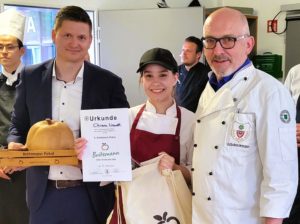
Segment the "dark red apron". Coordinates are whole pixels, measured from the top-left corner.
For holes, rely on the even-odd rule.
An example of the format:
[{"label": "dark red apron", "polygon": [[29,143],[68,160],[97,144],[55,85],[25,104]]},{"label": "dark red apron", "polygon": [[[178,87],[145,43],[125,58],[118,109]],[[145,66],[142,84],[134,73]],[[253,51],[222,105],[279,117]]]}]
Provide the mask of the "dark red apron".
[{"label": "dark red apron", "polygon": [[[175,135],[169,134],[155,134],[147,131],[136,129],[139,120],[144,110],[146,105],[144,105],[140,110],[137,115],[132,125],[130,135],[131,151],[131,155],[134,161],[136,161],[140,163],[156,157],[157,157],[159,152],[165,152],[171,156],[175,158],[176,164],[180,164],[180,138],[181,116],[181,112],[178,106],[176,106],[178,122],[177,125]],[[120,217],[121,215],[122,224],[126,224],[126,223],[123,211],[122,197],[122,193],[120,187],[118,187],[119,197],[119,203],[121,212]],[[111,219],[110,224],[118,224],[117,205],[117,200],[114,207],[113,215]]]},{"label": "dark red apron", "polygon": [[180,165],[180,135],[179,137],[181,122],[181,112],[178,106],[176,106],[177,114],[178,121],[175,135],[169,134],[155,134],[147,131],[136,129],[139,120],[144,110],[146,105],[144,105],[140,110],[137,115],[132,125],[130,135],[131,151],[131,155],[134,160],[140,163],[153,158],[157,157],[159,152],[165,152],[175,158],[175,162]]}]

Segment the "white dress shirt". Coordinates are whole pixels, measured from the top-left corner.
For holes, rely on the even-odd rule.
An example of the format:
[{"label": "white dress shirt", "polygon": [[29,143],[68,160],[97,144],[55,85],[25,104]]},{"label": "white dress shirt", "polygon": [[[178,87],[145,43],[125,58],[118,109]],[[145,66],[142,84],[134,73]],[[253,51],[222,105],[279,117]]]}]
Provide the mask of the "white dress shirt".
[{"label": "white dress shirt", "polygon": [[[79,138],[80,122],[80,114],[82,95],[83,78],[84,64],[83,64],[74,81],[66,83],[63,81],[61,81],[56,78],[55,64],[54,62],[52,77],[52,120],[62,121],[68,124],[73,132],[75,138]],[[75,180],[82,179],[82,173],[80,168],[74,166],[60,165],[50,166],[48,179],[55,180]]]}]

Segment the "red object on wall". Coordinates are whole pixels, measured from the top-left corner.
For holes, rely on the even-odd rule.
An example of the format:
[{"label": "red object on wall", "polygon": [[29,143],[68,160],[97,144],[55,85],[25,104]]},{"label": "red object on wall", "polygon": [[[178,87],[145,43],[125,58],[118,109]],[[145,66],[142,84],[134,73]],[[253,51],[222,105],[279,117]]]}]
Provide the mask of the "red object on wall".
[{"label": "red object on wall", "polygon": [[267,23],[267,31],[268,33],[273,32],[277,32],[278,22],[278,20],[268,20]]}]

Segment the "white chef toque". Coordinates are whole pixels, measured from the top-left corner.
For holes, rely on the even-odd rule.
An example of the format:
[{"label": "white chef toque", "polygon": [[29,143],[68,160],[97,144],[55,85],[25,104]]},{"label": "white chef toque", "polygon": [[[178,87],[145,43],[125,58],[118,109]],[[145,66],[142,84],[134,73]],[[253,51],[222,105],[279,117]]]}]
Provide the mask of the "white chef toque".
[{"label": "white chef toque", "polygon": [[9,35],[13,36],[17,38],[21,41],[23,42],[24,32],[26,17],[20,13],[13,9],[9,9],[1,13],[0,14],[0,35]]}]

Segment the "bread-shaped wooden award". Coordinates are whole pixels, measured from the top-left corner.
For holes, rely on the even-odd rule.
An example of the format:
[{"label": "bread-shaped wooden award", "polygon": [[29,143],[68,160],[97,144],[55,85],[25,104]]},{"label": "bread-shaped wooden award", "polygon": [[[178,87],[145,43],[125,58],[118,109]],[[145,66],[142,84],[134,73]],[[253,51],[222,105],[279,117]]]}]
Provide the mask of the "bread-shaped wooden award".
[{"label": "bread-shaped wooden award", "polygon": [[72,131],[66,123],[53,120],[49,119],[45,119],[47,120],[40,121],[34,124],[30,129],[28,133],[25,146],[26,146],[26,149],[21,151],[12,149],[0,150],[0,167],[7,166],[31,166],[64,165],[78,165],[78,160],[76,154],[74,150],[74,137]]},{"label": "bread-shaped wooden award", "polygon": [[26,147],[30,150],[57,150],[74,149],[74,137],[72,131],[66,123],[52,120],[51,119],[48,119],[35,123],[30,129],[27,136],[26,143]]}]

